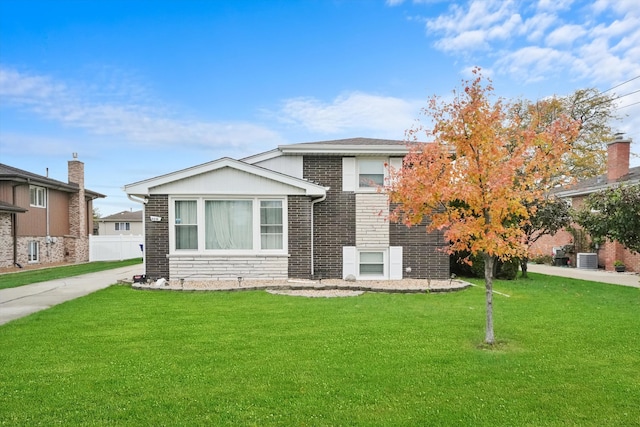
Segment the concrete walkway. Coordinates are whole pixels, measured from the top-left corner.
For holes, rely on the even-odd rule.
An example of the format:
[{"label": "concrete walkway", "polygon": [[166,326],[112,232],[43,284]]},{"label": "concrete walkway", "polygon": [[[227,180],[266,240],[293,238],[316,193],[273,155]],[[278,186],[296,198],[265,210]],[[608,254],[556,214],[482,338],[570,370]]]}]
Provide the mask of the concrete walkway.
[{"label": "concrete walkway", "polygon": [[633,273],[620,273],[601,270],[592,270],[553,266],[529,263],[528,266],[528,272],[578,279],[613,284],[640,288],[640,275]]},{"label": "concrete walkway", "polygon": [[133,275],[140,274],[143,268],[142,263],[130,266],[71,277],[12,288],[0,290],[0,325],[75,298],[83,296],[117,283],[121,279],[132,279]]}]

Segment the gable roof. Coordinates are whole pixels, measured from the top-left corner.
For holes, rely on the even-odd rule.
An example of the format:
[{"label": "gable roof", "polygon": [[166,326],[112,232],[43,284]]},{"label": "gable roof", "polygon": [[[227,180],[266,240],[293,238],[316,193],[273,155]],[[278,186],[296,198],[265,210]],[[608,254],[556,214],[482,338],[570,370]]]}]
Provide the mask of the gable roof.
[{"label": "gable roof", "polygon": [[149,195],[152,188],[178,181],[225,168],[229,168],[244,172],[253,175],[271,180],[303,190],[307,196],[322,196],[326,195],[326,188],[317,184],[264,168],[226,157],[220,159],[174,172],[131,184],[125,185],[124,190],[127,194],[140,197],[144,197]]},{"label": "gable roof", "polygon": [[134,211],[130,211],[126,210],[121,212],[117,213],[104,217],[98,219],[99,222],[112,222],[110,221],[117,222],[123,221],[136,222],[142,222],[143,216],[143,210]]},{"label": "gable roof", "polygon": [[[21,183],[36,185],[65,192],[72,193],[78,192],[79,188],[78,184],[72,183],[67,183],[50,178],[17,168],[4,164],[0,164],[0,181],[20,182]],[[85,188],[85,195],[94,198],[105,198],[105,195],[89,190]]]},{"label": "gable roof", "polygon": [[599,175],[599,176],[580,181],[569,187],[559,189],[554,193],[560,197],[570,197],[590,194],[610,187],[614,187],[623,184],[631,185],[640,184],[640,167],[634,167],[629,169],[629,172],[621,177],[617,180],[612,182],[607,182],[607,174]]}]

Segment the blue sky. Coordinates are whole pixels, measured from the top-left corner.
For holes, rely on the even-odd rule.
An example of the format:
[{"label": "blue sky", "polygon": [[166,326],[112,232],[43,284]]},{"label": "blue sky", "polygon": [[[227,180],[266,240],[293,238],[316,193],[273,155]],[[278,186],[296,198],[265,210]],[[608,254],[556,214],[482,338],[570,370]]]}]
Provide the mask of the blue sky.
[{"label": "blue sky", "polygon": [[[533,100],[555,94],[564,96],[580,88],[593,87],[619,95],[617,114],[624,116],[614,127],[635,140],[631,150],[640,154],[640,91],[640,41],[640,8],[635,0],[521,0],[416,1],[389,0],[133,1],[1,0],[0,5],[0,162],[31,171],[66,181],[66,164],[74,151],[85,164],[87,187],[109,196],[94,203],[103,216],[142,206],[128,200],[122,189],[123,185],[223,157],[240,158],[274,148],[281,144],[359,137],[402,139],[432,95],[449,96],[475,65],[493,79],[497,95],[509,98],[524,97]],[[640,165],[636,156],[631,165]]]}]

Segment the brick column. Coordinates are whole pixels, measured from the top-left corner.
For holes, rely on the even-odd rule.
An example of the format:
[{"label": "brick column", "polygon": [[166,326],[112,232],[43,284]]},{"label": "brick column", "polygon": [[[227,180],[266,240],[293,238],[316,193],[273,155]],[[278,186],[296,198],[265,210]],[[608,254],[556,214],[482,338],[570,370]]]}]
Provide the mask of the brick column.
[{"label": "brick column", "polygon": [[85,262],[89,260],[89,242],[87,232],[87,217],[85,197],[84,178],[84,163],[76,159],[74,153],[74,159],[68,162],[68,183],[78,185],[78,192],[70,195],[69,204],[69,236],[65,240],[66,255],[69,262]]}]

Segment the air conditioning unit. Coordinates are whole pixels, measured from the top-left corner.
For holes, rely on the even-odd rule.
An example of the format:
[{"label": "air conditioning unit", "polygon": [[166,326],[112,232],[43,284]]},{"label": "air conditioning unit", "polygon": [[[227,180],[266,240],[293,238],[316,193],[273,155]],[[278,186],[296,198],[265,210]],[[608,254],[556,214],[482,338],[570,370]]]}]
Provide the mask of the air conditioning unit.
[{"label": "air conditioning unit", "polygon": [[595,253],[577,253],[577,268],[582,269],[598,269],[598,255]]}]

